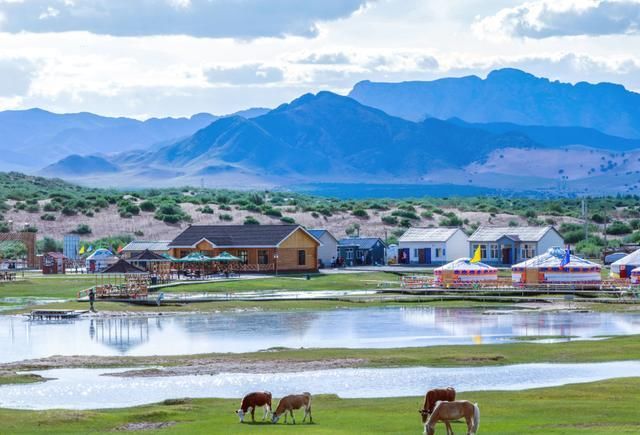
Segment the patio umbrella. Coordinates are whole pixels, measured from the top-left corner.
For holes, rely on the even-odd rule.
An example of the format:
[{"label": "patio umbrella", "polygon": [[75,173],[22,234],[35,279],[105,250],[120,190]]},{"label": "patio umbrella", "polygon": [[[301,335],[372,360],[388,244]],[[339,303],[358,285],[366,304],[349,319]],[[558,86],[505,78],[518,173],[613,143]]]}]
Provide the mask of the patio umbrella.
[{"label": "patio umbrella", "polygon": [[175,260],[176,262],[189,263],[202,263],[211,262],[212,258],[198,252],[194,252],[182,258]]},{"label": "patio umbrella", "polygon": [[241,258],[235,256],[225,251],[214,257],[210,260],[217,262],[221,262],[225,263],[236,262],[242,261]]}]

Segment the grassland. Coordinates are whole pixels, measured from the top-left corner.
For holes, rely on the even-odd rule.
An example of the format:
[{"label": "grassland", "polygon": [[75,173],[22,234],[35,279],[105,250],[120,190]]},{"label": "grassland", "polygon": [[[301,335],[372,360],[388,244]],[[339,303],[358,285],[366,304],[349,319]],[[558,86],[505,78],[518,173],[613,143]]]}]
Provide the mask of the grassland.
[{"label": "grassland", "polygon": [[27,274],[23,280],[19,273],[17,281],[5,282],[0,282],[0,298],[10,297],[15,298],[35,297],[42,298],[53,298],[68,299],[75,298],[79,290],[85,289],[96,284],[96,276],[80,275],[59,275],[39,276],[31,274]]},{"label": "grassland", "polygon": [[[128,424],[156,424],[169,423],[168,427],[149,431],[144,433],[181,434],[243,434],[247,433],[290,434],[398,434],[423,433],[417,411],[421,404],[421,397],[378,399],[341,399],[334,396],[318,396],[313,399],[314,425],[239,424],[233,410],[237,408],[239,400],[204,399],[177,401],[125,409],[86,411],[20,411],[0,409],[0,433],[15,434],[81,434],[106,433],[126,429]],[[481,411],[480,434],[538,434],[551,435],[640,433],[637,406],[637,392],[640,388],[640,378],[629,378],[586,384],[513,392],[498,391],[461,393],[457,397],[479,403]],[[455,433],[465,433],[467,427],[462,423],[453,423]],[[445,430],[440,424],[437,434]]]}]

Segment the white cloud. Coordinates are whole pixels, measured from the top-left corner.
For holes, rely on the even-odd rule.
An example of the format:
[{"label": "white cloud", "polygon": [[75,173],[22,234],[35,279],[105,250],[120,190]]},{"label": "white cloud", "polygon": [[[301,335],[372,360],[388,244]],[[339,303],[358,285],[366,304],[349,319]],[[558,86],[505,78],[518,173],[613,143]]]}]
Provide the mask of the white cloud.
[{"label": "white cloud", "polygon": [[275,67],[267,66],[260,64],[246,64],[248,65],[232,66],[228,67],[218,66],[205,69],[204,73],[208,81],[213,84],[247,85],[273,83],[282,81],[284,77],[282,69]]},{"label": "white cloud", "polygon": [[36,68],[30,61],[23,59],[0,59],[0,97],[16,97],[24,95],[29,91]]},{"label": "white cloud", "polygon": [[31,0],[27,1],[0,1],[0,14],[5,16],[1,29],[7,32],[46,32],[87,31],[93,33],[120,36],[169,35],[189,35],[197,37],[227,37],[247,39],[261,37],[295,35],[309,37],[317,35],[317,23],[347,17],[374,0],[305,0],[304,5],[297,0],[82,0]]},{"label": "white cloud", "polygon": [[557,36],[575,36],[586,35],[590,36],[624,34],[638,34],[640,30],[640,0],[539,0],[526,3],[515,7],[503,9],[493,15],[478,20],[474,25],[475,32],[480,35],[492,37],[508,36],[540,39]]},{"label": "white cloud", "polygon": [[297,60],[296,62],[302,64],[334,65],[345,64],[350,64],[350,57],[346,53],[338,52],[333,53],[312,53],[308,55]]}]

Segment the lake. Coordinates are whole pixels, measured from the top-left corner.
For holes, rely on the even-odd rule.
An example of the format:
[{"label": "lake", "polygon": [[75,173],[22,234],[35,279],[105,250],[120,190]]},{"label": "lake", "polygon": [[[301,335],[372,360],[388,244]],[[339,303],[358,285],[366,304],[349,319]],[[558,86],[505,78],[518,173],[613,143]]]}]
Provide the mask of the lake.
[{"label": "lake", "polygon": [[260,312],[243,312],[147,317],[85,318],[67,321],[32,321],[16,316],[0,316],[0,363],[58,355],[138,356],[257,351],[274,347],[304,348],[386,348],[476,344],[509,342],[526,337],[536,338],[547,336],[552,341],[559,340],[558,336],[593,339],[603,336],[640,334],[640,313],[521,312],[513,311],[498,315],[486,315],[480,310],[466,309],[415,308],[386,307],[316,311]]},{"label": "lake", "polygon": [[257,374],[225,373],[209,376],[141,377],[125,378],[102,375],[106,373],[115,373],[127,369],[62,369],[34,372],[44,376],[58,379],[42,383],[0,386],[0,407],[22,409],[89,409],[126,407],[158,402],[170,398],[192,397],[240,398],[249,391],[270,390],[275,397],[306,391],[316,394],[335,394],[344,398],[364,398],[422,396],[430,388],[453,385],[460,392],[495,390],[519,390],[595,381],[614,378],[639,376],[640,370],[640,361],[575,364],[526,364],[496,367],[438,368],[424,367],[373,369],[342,369],[310,371],[302,373],[261,373]]}]

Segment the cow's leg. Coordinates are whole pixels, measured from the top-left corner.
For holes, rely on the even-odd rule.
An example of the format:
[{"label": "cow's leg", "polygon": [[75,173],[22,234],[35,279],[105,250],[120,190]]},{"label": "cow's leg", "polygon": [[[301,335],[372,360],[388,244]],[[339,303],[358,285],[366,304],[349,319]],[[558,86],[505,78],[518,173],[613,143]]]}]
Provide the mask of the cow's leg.
[{"label": "cow's leg", "polygon": [[268,404],[265,404],[263,408],[264,408],[264,414],[262,420],[262,421],[266,421],[265,420],[269,412],[269,408]]},{"label": "cow's leg", "polygon": [[446,428],[447,435],[454,435],[454,433],[451,426],[449,421],[445,420],[443,420],[444,424],[445,424]]},{"label": "cow's leg", "polygon": [[286,411],[284,413],[284,423],[287,424],[288,415]]},{"label": "cow's leg", "polygon": [[471,416],[465,416],[465,418],[467,425],[468,430],[467,431],[467,435],[472,435],[473,424],[473,420]]},{"label": "cow's leg", "polygon": [[293,422],[294,426],[296,424],[295,419],[294,413],[292,408],[290,411],[290,412]]},{"label": "cow's leg", "polygon": [[255,406],[250,408],[251,412],[252,422],[256,423],[255,422]]}]

